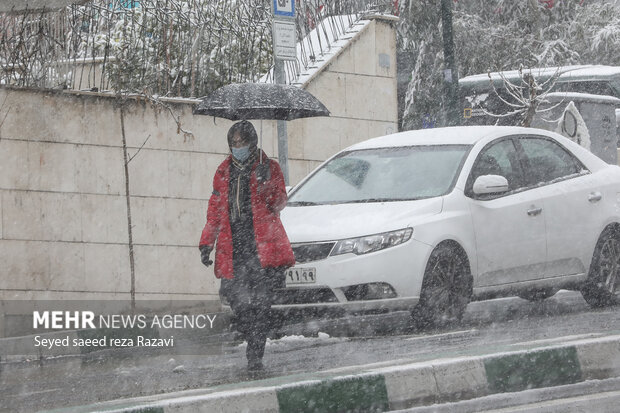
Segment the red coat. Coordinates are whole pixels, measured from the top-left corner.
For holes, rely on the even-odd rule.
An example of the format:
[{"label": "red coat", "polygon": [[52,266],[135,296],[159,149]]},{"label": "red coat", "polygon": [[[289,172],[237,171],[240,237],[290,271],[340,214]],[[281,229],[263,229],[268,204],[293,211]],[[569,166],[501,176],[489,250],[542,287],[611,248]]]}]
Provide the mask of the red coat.
[{"label": "red coat", "polygon": [[[250,180],[251,201],[254,229],[254,233],[259,259],[262,267],[289,267],[295,264],[295,258],[287,235],[279,217],[279,213],[286,205],[287,197],[283,175],[277,162],[268,160],[263,152],[263,160],[270,163],[271,178],[263,184],[258,183],[255,172],[258,160],[253,164]],[[215,257],[215,274],[217,278],[233,278],[232,237],[229,215],[229,200],[228,202],[231,155],[218,167],[213,182],[213,193],[208,201],[207,220],[200,241],[200,246],[206,245],[213,247],[217,239],[217,245]]]}]

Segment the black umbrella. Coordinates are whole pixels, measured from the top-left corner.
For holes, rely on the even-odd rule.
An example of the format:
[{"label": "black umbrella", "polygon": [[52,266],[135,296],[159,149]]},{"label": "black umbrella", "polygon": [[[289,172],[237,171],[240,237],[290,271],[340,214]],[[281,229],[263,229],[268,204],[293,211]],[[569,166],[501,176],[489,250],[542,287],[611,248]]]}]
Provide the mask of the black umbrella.
[{"label": "black umbrella", "polygon": [[[318,99],[308,92],[300,88],[290,85],[263,83],[237,83],[221,87],[205,98],[194,108],[193,114],[216,116],[232,120],[268,119],[273,120],[291,120],[308,117],[329,116],[329,111]],[[261,122],[260,144],[262,148],[262,124]],[[262,153],[261,151],[260,163],[262,164]]]},{"label": "black umbrella", "polygon": [[221,87],[205,98],[194,109],[193,114],[209,115],[234,120],[268,119],[275,120],[291,120],[300,118],[320,116],[329,116],[329,112],[325,106],[310,93],[298,87],[289,85],[262,83],[238,83]]}]

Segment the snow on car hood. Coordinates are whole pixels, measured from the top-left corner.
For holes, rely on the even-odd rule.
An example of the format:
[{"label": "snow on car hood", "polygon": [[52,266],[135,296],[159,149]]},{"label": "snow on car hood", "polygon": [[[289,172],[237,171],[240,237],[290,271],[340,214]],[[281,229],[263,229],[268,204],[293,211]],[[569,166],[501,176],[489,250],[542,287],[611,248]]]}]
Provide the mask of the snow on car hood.
[{"label": "snow on car hood", "polygon": [[288,206],[281,213],[281,218],[291,243],[326,241],[343,239],[385,232],[413,226],[428,216],[441,212],[443,200],[442,196],[434,198],[410,201],[360,203],[308,206]]}]

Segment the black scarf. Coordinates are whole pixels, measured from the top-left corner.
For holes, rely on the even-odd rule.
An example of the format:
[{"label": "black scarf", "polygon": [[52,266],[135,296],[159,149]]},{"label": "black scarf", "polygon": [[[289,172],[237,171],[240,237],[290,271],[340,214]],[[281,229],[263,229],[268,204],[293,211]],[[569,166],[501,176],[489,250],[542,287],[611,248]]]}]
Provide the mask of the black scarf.
[{"label": "black scarf", "polygon": [[232,156],[230,172],[229,193],[229,207],[231,222],[246,219],[249,215],[251,218],[251,205],[250,178],[253,164],[256,158],[256,151],[253,151],[246,161],[241,162]]}]

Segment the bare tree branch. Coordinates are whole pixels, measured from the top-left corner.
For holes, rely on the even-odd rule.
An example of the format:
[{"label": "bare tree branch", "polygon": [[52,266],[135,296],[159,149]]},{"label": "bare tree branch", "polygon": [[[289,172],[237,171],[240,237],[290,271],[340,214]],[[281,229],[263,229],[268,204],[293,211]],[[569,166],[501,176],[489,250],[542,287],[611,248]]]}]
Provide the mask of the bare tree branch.
[{"label": "bare tree branch", "polygon": [[151,135],[152,134],[149,134],[143,143],[138,149],[135,154],[130,157],[129,158],[127,162],[128,163],[130,163],[133,158],[139,154],[139,153],[148,141],[150,139]]}]

